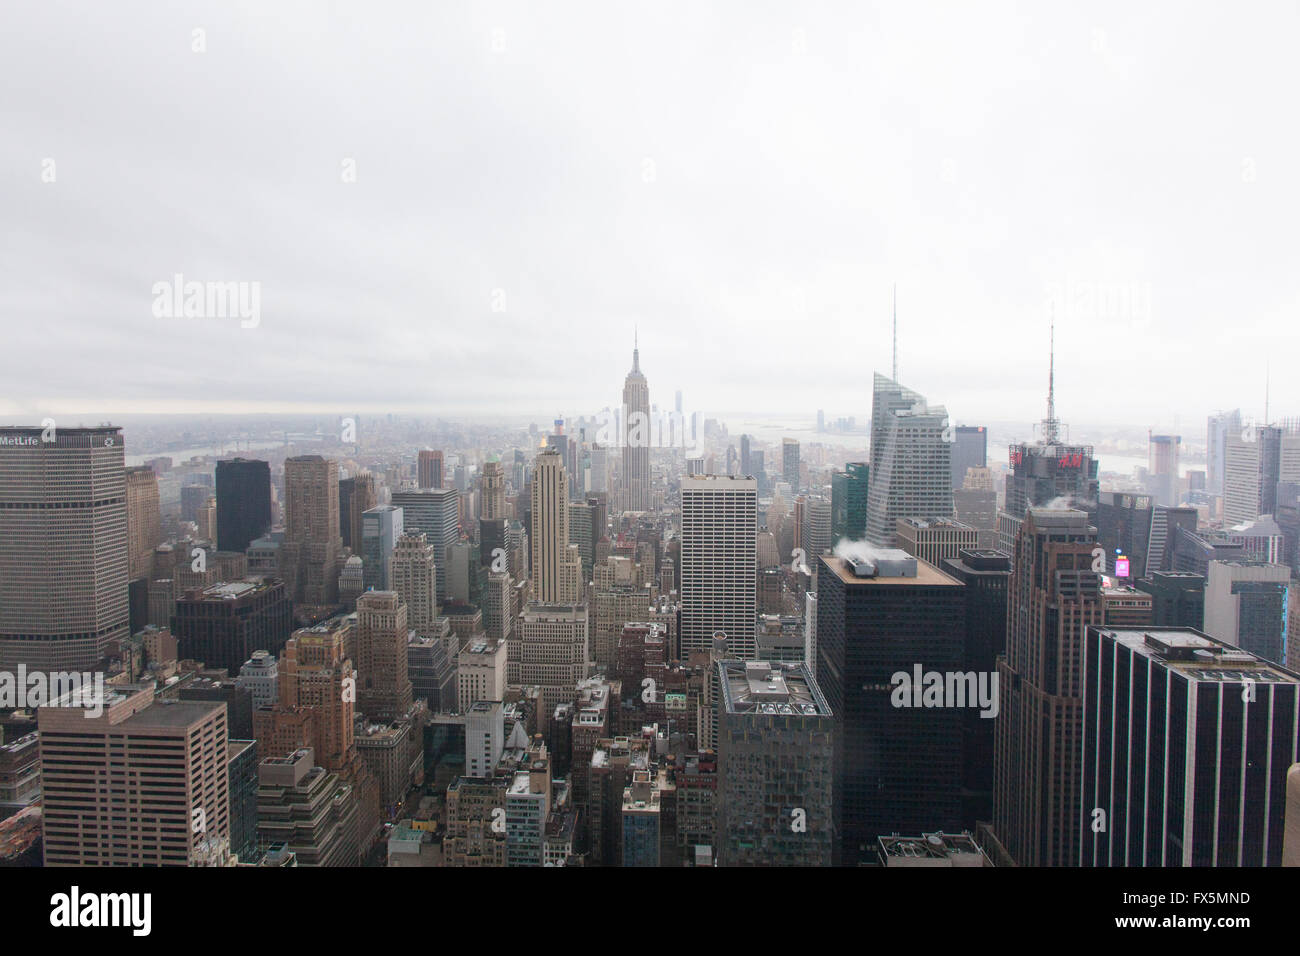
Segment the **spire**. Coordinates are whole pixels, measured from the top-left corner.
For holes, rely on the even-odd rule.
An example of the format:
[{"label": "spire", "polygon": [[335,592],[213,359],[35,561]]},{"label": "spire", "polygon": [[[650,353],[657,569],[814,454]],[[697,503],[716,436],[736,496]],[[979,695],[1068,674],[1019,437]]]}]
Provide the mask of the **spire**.
[{"label": "spire", "polygon": [[639,372],[639,358],[638,335],[637,328],[634,324],[634,337],[633,372]]},{"label": "spire", "polygon": [[893,290],[893,352],[892,379],[896,384],[898,379],[897,366],[897,321],[896,298],[896,283],[894,283]]},{"label": "spire", "polygon": [[1054,304],[1053,306],[1050,320],[1049,343],[1049,385],[1047,411],[1047,416],[1043,423],[1043,441],[1048,444],[1054,444],[1058,439],[1059,422],[1055,416],[1054,395]]}]

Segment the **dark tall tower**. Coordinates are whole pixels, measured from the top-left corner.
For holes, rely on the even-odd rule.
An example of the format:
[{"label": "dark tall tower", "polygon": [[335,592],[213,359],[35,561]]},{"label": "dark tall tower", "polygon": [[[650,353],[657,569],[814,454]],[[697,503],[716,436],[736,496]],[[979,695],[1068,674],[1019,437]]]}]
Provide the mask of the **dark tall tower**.
[{"label": "dark tall tower", "polygon": [[987,466],[987,429],[982,426],[957,426],[954,431],[954,439],[951,457],[951,481],[954,490],[962,488],[968,469],[974,467],[981,468]]},{"label": "dark tall tower", "polygon": [[864,553],[865,560],[853,562],[828,555],[818,557],[817,680],[836,719],[834,799],[835,863],[852,865],[875,860],[876,839],[881,835],[958,829],[961,819],[963,709],[952,706],[930,706],[896,703],[897,673],[911,678],[918,666],[924,672],[961,673],[965,657],[966,599],[963,586],[952,577],[898,550],[877,549]]},{"label": "dark tall tower", "polygon": [[1073,509],[1031,508],[1019,530],[1010,585],[1006,655],[997,662],[1003,701],[996,729],[994,827],[1004,849],[1020,866],[1071,866],[1078,860],[1080,827],[1080,755],[1082,736],[1083,652],[1085,628],[1103,623],[1100,575],[1092,569],[1101,552],[1086,513]]},{"label": "dark tall tower", "polygon": [[1181,628],[1119,629],[1088,627],[1084,717],[1080,864],[1087,866],[1281,866],[1287,822],[1287,773],[1299,758],[1296,730],[1300,677],[1198,631]]},{"label": "dark tall tower", "polygon": [[865,462],[847,462],[843,472],[835,472],[832,476],[832,545],[843,537],[854,541],[863,539],[866,533],[870,465]]},{"label": "dark tall tower", "polygon": [[267,461],[237,458],[216,462],[215,481],[217,505],[217,549],[223,551],[244,552],[251,542],[262,536],[271,526],[270,467]]},{"label": "dark tall tower", "polygon": [[[1007,623],[1007,599],[1011,565],[1009,556],[999,550],[962,550],[957,557],[944,560],[941,569],[965,585],[966,605],[966,650],[964,671],[978,673],[996,673],[997,660],[1005,651]],[[982,718],[976,710],[966,712],[963,729],[962,825],[974,831],[977,822],[991,819],[993,806],[995,729],[996,719]]]}]

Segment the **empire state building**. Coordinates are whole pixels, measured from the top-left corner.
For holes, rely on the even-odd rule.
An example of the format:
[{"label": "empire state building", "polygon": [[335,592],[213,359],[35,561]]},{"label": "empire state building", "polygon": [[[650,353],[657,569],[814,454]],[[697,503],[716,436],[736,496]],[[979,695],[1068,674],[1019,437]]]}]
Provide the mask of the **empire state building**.
[{"label": "empire state building", "polygon": [[639,351],[634,337],[633,367],[626,377],[622,398],[623,412],[623,430],[622,469],[624,510],[636,512],[650,510],[650,466],[649,447],[651,439],[650,406],[647,380],[639,367]]}]

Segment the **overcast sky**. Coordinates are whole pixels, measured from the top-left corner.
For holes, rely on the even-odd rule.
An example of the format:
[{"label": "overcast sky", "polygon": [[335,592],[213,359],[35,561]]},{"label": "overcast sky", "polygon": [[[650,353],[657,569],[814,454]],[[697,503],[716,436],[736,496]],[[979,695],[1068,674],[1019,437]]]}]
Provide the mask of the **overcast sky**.
[{"label": "overcast sky", "polygon": [[[652,400],[667,407],[680,387],[688,410],[867,416],[872,370],[890,371],[890,287],[898,283],[899,378],[964,421],[1040,419],[1046,380],[1049,302],[1056,302],[1058,409],[1063,419],[1203,430],[1207,411],[1229,405],[1262,415],[1264,361],[1272,357],[1272,412],[1300,415],[1299,129],[1300,19],[1296,4],[978,4],[285,2],[115,3],[11,3],[0,28],[0,314],[4,337],[0,414],[28,420],[63,411],[138,412],[340,410],[582,414],[618,402],[636,325]],[[243,329],[238,318],[158,318],[152,288],[179,273],[188,281],[260,282],[260,324]]]}]

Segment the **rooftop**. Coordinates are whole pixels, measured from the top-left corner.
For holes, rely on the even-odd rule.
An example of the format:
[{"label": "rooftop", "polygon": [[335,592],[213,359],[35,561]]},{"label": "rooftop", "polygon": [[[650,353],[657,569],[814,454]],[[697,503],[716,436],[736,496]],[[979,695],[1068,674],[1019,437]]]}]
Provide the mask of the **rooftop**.
[{"label": "rooftop", "polygon": [[[854,586],[906,585],[911,586],[962,586],[958,581],[937,568],[922,561],[916,561],[916,576],[902,577],[879,574],[873,577],[861,577],[854,573],[853,565],[846,559],[823,554],[821,561],[847,585]],[[883,553],[891,553],[897,549],[878,549]],[[910,558],[906,552],[896,552]]]}]

